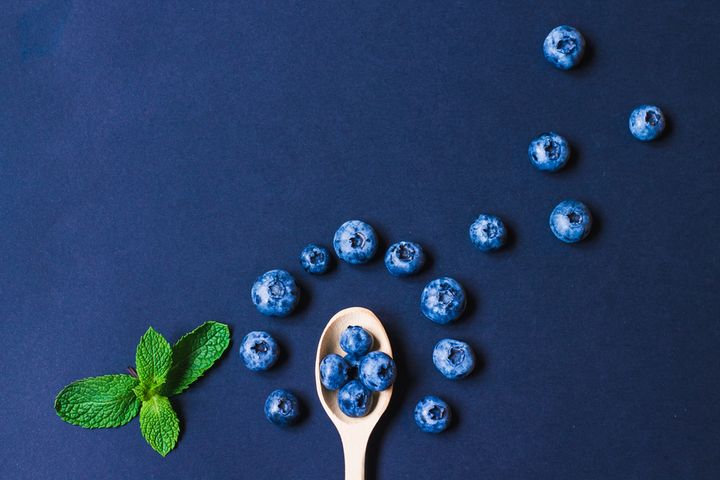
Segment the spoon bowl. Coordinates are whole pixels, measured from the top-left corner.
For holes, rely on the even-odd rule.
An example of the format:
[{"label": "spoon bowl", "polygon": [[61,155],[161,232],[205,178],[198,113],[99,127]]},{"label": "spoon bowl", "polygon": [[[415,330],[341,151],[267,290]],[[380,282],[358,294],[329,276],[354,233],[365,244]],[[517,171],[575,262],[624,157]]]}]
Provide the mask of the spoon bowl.
[{"label": "spoon bowl", "polygon": [[345,480],[364,480],[365,452],[368,440],[375,426],[388,407],[393,390],[392,386],[386,390],[373,393],[374,400],[371,411],[366,416],[355,418],[347,416],[340,410],[337,400],[337,391],[330,391],[322,386],[319,367],[323,358],[332,353],[344,355],[339,344],[341,334],[349,326],[360,326],[372,335],[374,340],[373,349],[381,351],[392,357],[392,351],[389,339],[381,322],[370,310],[360,307],[353,307],[342,310],[334,315],[326,326],[319,340],[315,364],[315,376],[317,392],[321,404],[335,426],[342,440],[345,459]]}]

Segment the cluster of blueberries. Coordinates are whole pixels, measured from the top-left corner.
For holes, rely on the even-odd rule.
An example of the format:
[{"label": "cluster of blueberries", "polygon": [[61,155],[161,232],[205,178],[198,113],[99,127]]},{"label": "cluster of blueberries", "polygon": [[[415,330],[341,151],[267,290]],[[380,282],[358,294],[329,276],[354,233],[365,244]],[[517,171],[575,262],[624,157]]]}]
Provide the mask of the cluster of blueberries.
[{"label": "cluster of blueberries", "polygon": [[[322,359],[320,366],[321,383],[329,390],[338,390],[338,406],[344,414],[351,417],[363,417],[371,411],[373,404],[373,393],[387,389],[395,382],[397,372],[394,360],[384,352],[372,351],[373,337],[359,326],[348,326],[341,335],[340,346],[346,355],[331,354]],[[251,292],[252,301],[260,313],[270,316],[284,317],[292,313],[299,300],[300,290],[292,275],[286,271],[276,269],[264,273],[253,284]],[[429,319],[438,324],[448,324],[461,316],[466,308],[466,293],[460,283],[449,277],[440,277],[429,282],[421,292],[420,311]],[[358,220],[351,220],[342,224],[334,235],[333,248],[338,258],[350,264],[356,265],[368,262],[376,255],[379,241],[375,231],[368,223]],[[475,367],[476,357],[471,347],[465,342],[445,337],[434,346],[432,359],[437,370],[449,379],[458,379],[469,375]],[[254,331],[244,337],[240,346],[240,355],[245,365],[252,371],[268,370],[276,363],[279,353],[278,344],[268,332]],[[421,246],[416,242],[402,241],[389,246],[384,258],[385,265],[390,274],[400,277],[419,273],[425,262],[425,255]],[[446,402],[435,396],[426,396],[417,403],[414,414],[417,425],[424,431],[437,433],[446,429],[450,422],[451,410]],[[265,403],[265,416],[276,425],[291,425],[300,415],[298,398],[291,392],[286,390],[274,390]],[[506,233],[501,221],[496,217],[482,214],[471,227],[471,239],[478,248],[487,251],[499,248],[504,242]],[[309,244],[300,253],[300,262],[304,270],[312,274],[325,274],[329,269],[333,258],[327,249],[316,244]]]},{"label": "cluster of blueberries", "polygon": [[[322,384],[328,389],[339,390],[338,399],[339,407],[346,415],[356,417],[367,415],[372,406],[372,392],[386,389],[395,382],[396,372],[394,360],[382,352],[370,352],[373,337],[362,328],[350,326],[342,335],[341,346],[347,355],[330,354],[320,364]],[[265,315],[283,317],[289,315],[297,305],[301,293],[292,275],[283,270],[270,270],[255,280],[251,293],[252,300],[259,312]],[[420,304],[422,313],[433,322],[447,324],[459,318],[465,310],[466,298],[464,288],[451,277],[441,277],[428,282],[421,295]],[[364,264],[376,255],[379,240],[373,228],[360,220],[346,221],[336,232],[333,241],[334,251],[340,259],[350,264]],[[560,240],[567,243],[579,242],[589,235],[592,224],[591,211],[581,202],[569,199],[561,202],[553,209],[549,219],[550,230]],[[568,70],[579,64],[585,52],[587,42],[575,27],[563,25],[555,28],[548,34],[543,44],[544,57],[559,69]],[[476,358],[472,348],[463,341],[446,338],[438,341],[433,350],[433,364],[448,379],[458,379],[469,375],[475,367]],[[529,160],[538,170],[555,173],[565,166],[570,156],[570,147],[565,138],[553,131],[534,137],[528,148]],[[239,353],[246,366],[253,371],[266,370],[274,365],[278,357],[278,344],[268,333],[255,331],[244,336]],[[401,241],[389,246],[383,261],[390,274],[400,277],[415,274],[421,270],[425,262],[425,255],[421,246],[415,242]],[[501,248],[507,242],[507,230],[501,219],[495,215],[480,214],[470,227],[469,232],[471,243],[481,251],[489,252]],[[660,136],[666,125],[665,115],[657,106],[641,105],[632,111],[629,120],[630,133],[640,141],[650,141]],[[448,427],[452,412],[447,403],[435,396],[426,396],[417,403],[414,414],[417,425],[424,431],[437,433]],[[290,425],[300,416],[298,397],[286,390],[274,390],[265,403],[265,414],[270,421],[279,425]],[[300,253],[300,262],[304,270],[312,274],[324,274],[330,269],[332,258],[328,249],[316,244],[309,244]]]},{"label": "cluster of blueberries", "polygon": [[[582,34],[574,27],[564,25],[554,28],[547,36],[543,44],[544,57],[558,69],[567,70],[577,66],[585,54],[586,43]],[[588,236],[592,223],[592,216],[587,206],[576,200],[564,200],[553,209],[549,221],[551,230],[557,238],[567,243],[577,242]],[[532,140],[528,148],[528,154],[531,162],[539,171],[556,172],[564,167],[570,157],[570,148],[566,139],[557,133],[549,132],[541,134]],[[632,111],[629,118],[629,128],[632,135],[642,141],[649,141],[658,137],[665,130],[666,120],[661,108],[651,105],[641,105]]]},{"label": "cluster of blueberries", "polygon": [[373,344],[373,338],[371,334],[359,326],[349,326],[342,332],[339,343],[341,348],[346,353],[345,357],[333,353],[324,357],[319,366],[321,382],[324,387],[329,390],[339,390],[337,399],[340,410],[346,415],[352,417],[364,417],[371,411],[373,402],[372,393],[388,389],[395,381],[397,373],[395,362],[389,355],[380,351],[371,351]]}]

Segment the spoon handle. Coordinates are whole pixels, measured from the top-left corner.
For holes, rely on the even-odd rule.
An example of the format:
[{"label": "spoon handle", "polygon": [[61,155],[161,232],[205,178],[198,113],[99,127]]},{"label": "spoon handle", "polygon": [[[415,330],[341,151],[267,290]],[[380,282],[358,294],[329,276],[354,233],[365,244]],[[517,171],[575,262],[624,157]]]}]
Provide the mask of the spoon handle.
[{"label": "spoon handle", "polygon": [[343,446],[345,466],[345,480],[365,480],[365,460],[368,437],[361,435],[347,435],[343,440]]}]

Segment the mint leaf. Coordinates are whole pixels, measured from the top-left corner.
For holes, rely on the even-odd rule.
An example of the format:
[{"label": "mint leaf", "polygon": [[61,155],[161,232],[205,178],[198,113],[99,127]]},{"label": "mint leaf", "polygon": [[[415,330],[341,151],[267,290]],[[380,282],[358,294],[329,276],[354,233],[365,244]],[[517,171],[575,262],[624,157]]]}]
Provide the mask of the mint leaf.
[{"label": "mint leaf", "polygon": [[68,423],[86,428],[104,428],[121,426],[133,419],[138,413],[140,402],[134,393],[133,388],[138,384],[138,380],[128,375],[121,374],[87,378],[72,383],[64,388],[56,397],[54,407],[59,417]]},{"label": "mint leaf", "polygon": [[175,447],[179,433],[179,423],[178,418],[168,398],[160,395],[155,395],[143,403],[140,412],[140,425],[142,433],[144,437],[150,446],[164,457]]},{"label": "mint leaf", "polygon": [[219,359],[229,345],[230,339],[230,333],[227,325],[212,321],[203,324],[177,341],[172,348],[173,364],[163,388],[164,395],[177,395],[186,389]]},{"label": "mint leaf", "polygon": [[136,350],[136,368],[141,384],[150,390],[163,384],[164,383],[172,362],[172,351],[170,346],[163,336],[150,327],[147,331],[141,338]]}]

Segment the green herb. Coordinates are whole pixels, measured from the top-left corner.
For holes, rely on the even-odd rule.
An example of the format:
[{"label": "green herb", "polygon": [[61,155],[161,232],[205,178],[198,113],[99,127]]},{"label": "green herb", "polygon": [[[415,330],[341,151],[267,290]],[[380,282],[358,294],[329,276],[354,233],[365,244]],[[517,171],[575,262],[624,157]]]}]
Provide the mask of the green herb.
[{"label": "green herb", "polygon": [[163,336],[150,327],[141,338],[136,351],[136,369],[128,368],[130,375],[122,374],[87,378],[72,383],[64,388],[55,398],[55,409],[60,418],[71,424],[87,428],[102,428],[123,426],[137,416],[139,411],[141,432],[146,440],[155,451],[165,456],[175,447],[179,434],[179,421],[168,397],[179,394],[186,389],[217,361],[229,345],[230,335],[228,325],[210,321],[183,336],[172,348]]}]

